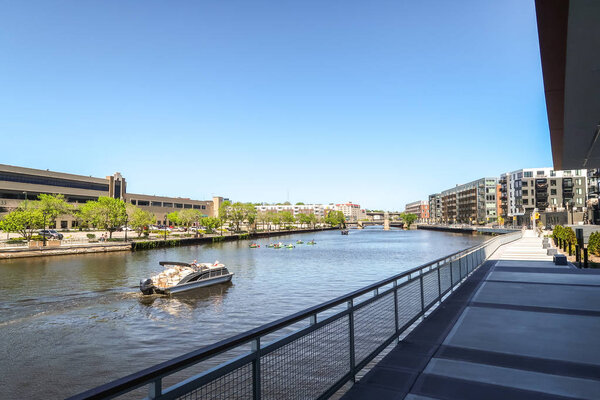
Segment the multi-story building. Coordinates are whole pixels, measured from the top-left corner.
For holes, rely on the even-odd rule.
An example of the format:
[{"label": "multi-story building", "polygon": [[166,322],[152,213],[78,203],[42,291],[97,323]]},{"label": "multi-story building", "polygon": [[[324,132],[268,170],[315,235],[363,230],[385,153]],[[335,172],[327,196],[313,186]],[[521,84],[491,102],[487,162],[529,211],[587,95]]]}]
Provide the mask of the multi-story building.
[{"label": "multi-story building", "polygon": [[295,216],[299,214],[314,214],[319,217],[324,217],[329,210],[335,210],[336,208],[334,204],[300,204],[296,205],[286,204],[279,204],[277,205],[259,205],[255,207],[258,212],[280,212],[287,211],[291,212]]},{"label": "multi-story building", "polygon": [[531,169],[522,169],[500,175],[501,186],[502,212],[505,218],[517,220],[519,224],[528,221],[531,214],[536,208],[538,212],[552,212],[569,210],[575,212],[581,212],[585,211],[588,187],[588,174],[586,170],[573,170],[555,171],[551,168],[535,168]]},{"label": "multi-story building", "polygon": [[497,178],[483,178],[440,192],[442,203],[442,221],[446,223],[483,223],[495,221],[497,218],[497,190],[498,182]]},{"label": "multi-story building", "polygon": [[429,221],[433,223],[442,223],[442,198],[440,193],[436,193],[429,196],[429,213],[430,217]]},{"label": "multi-story building", "polygon": [[359,220],[360,216],[360,209],[361,211],[360,205],[351,202],[347,202],[349,203],[336,204],[336,210],[341,211],[344,215],[347,221],[353,222]]},{"label": "multi-story building", "polygon": [[429,206],[429,202],[425,201],[414,201],[416,202],[407,203],[405,206],[405,212],[417,215],[418,219],[418,222],[424,222],[429,220],[430,213]]},{"label": "multi-story building", "polygon": [[[160,223],[166,223],[166,214],[183,209],[196,209],[209,216],[216,216],[222,198],[216,197],[207,201],[193,200],[188,198],[151,196],[140,194],[126,193],[126,179],[118,172],[111,176],[101,178],[6,165],[0,164],[0,215],[4,214],[13,210],[24,200],[36,200],[39,194],[60,194],[64,196],[66,201],[74,205],[81,204],[91,200],[96,200],[102,196],[118,198],[135,205],[154,214]],[[78,222],[71,216],[61,216],[54,227],[64,229],[76,227]]]}]

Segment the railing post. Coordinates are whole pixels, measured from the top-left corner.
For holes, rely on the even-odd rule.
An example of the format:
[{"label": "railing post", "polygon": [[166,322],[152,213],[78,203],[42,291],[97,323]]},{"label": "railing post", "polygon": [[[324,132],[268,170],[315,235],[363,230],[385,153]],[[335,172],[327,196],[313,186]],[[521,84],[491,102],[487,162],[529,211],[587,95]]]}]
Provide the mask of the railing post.
[{"label": "railing post", "polygon": [[570,241],[569,240],[568,245],[569,256],[572,256],[572,246]]},{"label": "railing post", "polygon": [[356,382],[355,361],[355,354],[354,331],[354,326],[353,303],[353,298],[347,302],[347,306],[349,311],[349,336],[350,340],[349,343],[350,349],[349,347],[350,355],[350,370],[351,378],[352,382]]},{"label": "railing post", "polygon": [[250,349],[254,352],[255,356],[252,364],[253,372],[252,370],[253,376],[253,400],[261,400],[261,375],[260,368],[261,370],[260,362],[261,354],[260,348],[261,346],[259,337],[252,342],[252,349]]},{"label": "railing post", "polygon": [[584,267],[584,268],[588,268],[588,248],[586,247],[583,248]]},{"label": "railing post", "polygon": [[461,282],[463,278],[462,265],[463,263],[462,258],[461,256],[458,261],[459,261],[459,274],[460,280]]},{"label": "railing post", "polygon": [[160,397],[162,393],[162,378],[158,378],[149,384],[149,388],[148,397],[150,399],[156,399]]},{"label": "railing post", "polygon": [[577,245],[576,243],[575,248],[576,261],[578,264],[579,268],[581,268],[581,250],[578,243]]}]

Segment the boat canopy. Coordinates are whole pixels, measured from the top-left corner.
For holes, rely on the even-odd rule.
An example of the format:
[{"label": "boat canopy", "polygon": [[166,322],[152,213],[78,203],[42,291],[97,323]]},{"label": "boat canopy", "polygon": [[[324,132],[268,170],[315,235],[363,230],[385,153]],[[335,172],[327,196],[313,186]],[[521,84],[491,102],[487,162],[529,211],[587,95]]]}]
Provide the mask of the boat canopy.
[{"label": "boat canopy", "polygon": [[170,265],[186,267],[192,267],[192,264],[181,262],[177,262],[163,261],[159,262],[159,263],[161,266]]}]

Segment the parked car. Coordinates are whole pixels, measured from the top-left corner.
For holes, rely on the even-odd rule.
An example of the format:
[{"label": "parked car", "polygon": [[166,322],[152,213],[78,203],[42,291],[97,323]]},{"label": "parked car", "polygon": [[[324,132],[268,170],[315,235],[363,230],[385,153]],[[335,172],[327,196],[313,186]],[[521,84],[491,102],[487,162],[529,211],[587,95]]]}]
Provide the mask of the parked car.
[{"label": "parked car", "polygon": [[55,239],[62,240],[64,236],[60,233],[55,230],[41,230],[37,233],[41,236],[45,236],[47,240],[48,239]]}]

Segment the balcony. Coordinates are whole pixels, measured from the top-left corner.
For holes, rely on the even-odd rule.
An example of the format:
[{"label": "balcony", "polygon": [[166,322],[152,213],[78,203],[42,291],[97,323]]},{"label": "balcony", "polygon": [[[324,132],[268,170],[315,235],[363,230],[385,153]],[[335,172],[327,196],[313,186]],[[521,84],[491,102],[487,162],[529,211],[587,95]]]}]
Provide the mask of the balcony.
[{"label": "balcony", "polygon": [[547,181],[546,183],[536,183],[535,188],[536,186],[536,190],[547,190],[548,186],[548,185]]}]

